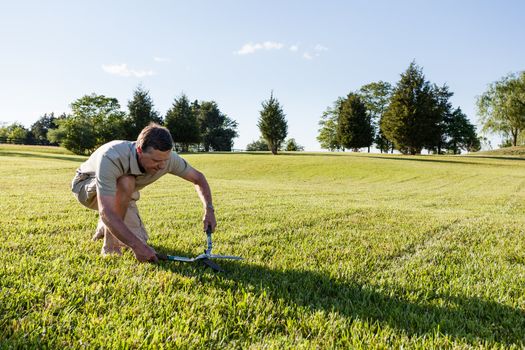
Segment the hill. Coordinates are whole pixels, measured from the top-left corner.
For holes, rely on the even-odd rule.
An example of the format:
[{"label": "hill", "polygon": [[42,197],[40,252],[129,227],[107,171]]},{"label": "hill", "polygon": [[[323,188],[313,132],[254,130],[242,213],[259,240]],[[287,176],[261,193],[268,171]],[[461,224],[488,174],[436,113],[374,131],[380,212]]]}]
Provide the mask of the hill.
[{"label": "hill", "polygon": [[512,156],[516,157],[525,158],[525,146],[516,146],[514,147],[507,147],[494,150],[478,152],[474,153],[474,155],[498,156]]}]

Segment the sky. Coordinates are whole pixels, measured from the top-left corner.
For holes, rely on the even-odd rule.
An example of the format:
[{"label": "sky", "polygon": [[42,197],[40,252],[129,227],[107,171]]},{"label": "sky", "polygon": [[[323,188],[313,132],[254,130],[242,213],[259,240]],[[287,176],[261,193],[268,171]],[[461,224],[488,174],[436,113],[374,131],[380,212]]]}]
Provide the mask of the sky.
[{"label": "sky", "polygon": [[69,112],[71,103],[84,95],[94,93],[117,98],[124,111],[139,83],[149,92],[156,108],[162,116],[183,92],[191,100],[215,100],[222,112],[238,122],[238,137],[233,148],[242,149],[260,136],[257,124],[262,103],[272,92],[282,105],[288,124],[288,137],[293,138],[308,151],[319,151],[317,139],[320,116],[338,98],[358,89],[364,84],[381,80],[395,84],[413,60],[422,68],[427,80],[438,85],[447,84],[454,95],[451,100],[454,107],[460,107],[477,126],[476,97],[485,92],[489,84],[510,73],[525,70],[525,1],[423,0],[372,1],[342,0],[284,0],[118,1],[23,1],[0,1],[0,123],[20,122],[28,127],[44,114]]}]

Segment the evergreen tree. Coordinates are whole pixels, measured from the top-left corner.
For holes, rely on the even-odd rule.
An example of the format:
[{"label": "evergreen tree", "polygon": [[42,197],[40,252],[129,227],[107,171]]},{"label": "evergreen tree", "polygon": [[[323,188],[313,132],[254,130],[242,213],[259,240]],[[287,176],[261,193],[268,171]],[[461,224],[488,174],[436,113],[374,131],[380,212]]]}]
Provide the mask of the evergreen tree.
[{"label": "evergreen tree", "polygon": [[385,112],[380,125],[382,133],[391,141],[395,144],[395,147],[403,153],[417,154],[420,153],[423,147],[428,146],[433,147],[439,144],[437,137],[442,137],[439,128],[439,113],[437,113],[436,100],[432,86],[426,81],[421,68],[417,66],[413,61],[408,68],[402,75],[393,92],[389,106]]},{"label": "evergreen tree", "polygon": [[277,152],[287,135],[287,122],[283,111],[278,100],[273,97],[273,92],[272,92],[269,100],[263,101],[262,104],[263,109],[260,112],[260,117],[258,122],[258,126],[261,132],[262,136],[268,144],[268,147],[274,155],[278,153]]},{"label": "evergreen tree", "polygon": [[449,90],[448,86],[444,85],[440,88],[434,84],[431,88],[427,101],[428,105],[428,111],[423,123],[425,124],[424,129],[427,136],[424,145],[425,148],[438,154],[442,154],[442,149],[446,147],[446,123],[452,113],[452,106],[448,99],[454,95]]},{"label": "evergreen tree", "polygon": [[231,151],[233,144],[233,139],[238,136],[236,129],[237,129],[237,123],[229,118],[219,110],[218,105],[213,101],[203,101],[199,106],[197,101],[195,101],[192,108],[197,112],[197,118],[199,123],[203,146],[205,151],[208,152],[211,150],[218,151]]},{"label": "evergreen tree", "polygon": [[338,138],[341,145],[347,148],[355,150],[364,147],[369,147],[372,145],[374,138],[374,134],[370,116],[367,112],[365,105],[358,94],[354,93],[350,93],[340,106],[337,133]]},{"label": "evergreen tree", "polygon": [[180,144],[183,152],[188,152],[190,144],[196,144],[200,142],[200,133],[198,121],[186,95],[182,94],[178,99],[176,98],[170,110],[166,114],[165,121],[165,125],[172,135],[174,142]]},{"label": "evergreen tree", "polygon": [[152,99],[149,95],[149,91],[145,90],[140,84],[133,93],[133,99],[129,101],[127,106],[129,112],[126,121],[126,138],[129,140],[136,140],[142,129],[152,122],[162,124],[162,119],[157,111],[155,111]]},{"label": "evergreen tree", "polygon": [[475,130],[475,126],[471,124],[466,116],[458,106],[445,120],[445,140],[447,149],[454,154],[460,154],[462,149],[472,152],[478,151],[481,147],[480,142]]}]

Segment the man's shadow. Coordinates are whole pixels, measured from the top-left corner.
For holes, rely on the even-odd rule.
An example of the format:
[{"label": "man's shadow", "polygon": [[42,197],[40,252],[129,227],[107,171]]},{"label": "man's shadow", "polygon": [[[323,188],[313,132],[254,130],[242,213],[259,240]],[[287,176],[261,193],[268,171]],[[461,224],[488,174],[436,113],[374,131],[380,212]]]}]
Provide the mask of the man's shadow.
[{"label": "man's shadow", "polygon": [[[315,271],[283,270],[276,270],[242,261],[215,260],[226,272],[218,274],[219,278],[201,264],[194,263],[193,267],[177,262],[159,262],[159,268],[186,275],[198,276],[204,282],[218,288],[233,289],[232,285],[244,290],[247,285],[257,294],[264,293],[275,301],[283,300],[291,306],[306,307],[314,312],[318,310],[326,312],[334,312],[346,318],[354,320],[366,320],[372,324],[376,322],[402,331],[409,336],[422,336],[434,334],[438,331],[442,334],[473,344],[477,342],[493,345],[497,342],[504,346],[517,345],[521,347],[525,346],[525,311],[481,298],[437,293],[430,295],[426,294],[421,302],[407,300],[397,296],[393,288],[382,286],[361,285],[350,281],[339,280]],[[192,254],[170,251],[169,254],[187,256]],[[156,250],[165,253],[169,251],[157,245]]]}]

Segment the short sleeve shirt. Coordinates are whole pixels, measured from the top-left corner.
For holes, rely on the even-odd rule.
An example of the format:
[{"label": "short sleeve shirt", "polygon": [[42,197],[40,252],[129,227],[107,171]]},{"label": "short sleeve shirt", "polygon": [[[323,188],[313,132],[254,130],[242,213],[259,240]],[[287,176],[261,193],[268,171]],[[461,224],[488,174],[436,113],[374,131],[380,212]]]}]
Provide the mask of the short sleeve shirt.
[{"label": "short sleeve shirt", "polygon": [[136,179],[136,189],[137,191],[154,182],[164,175],[168,173],[179,176],[183,176],[192,168],[187,162],[173,151],[165,167],[154,174],[143,173],[139,166],[135,142],[127,141],[112,141],[100,147],[90,156],[88,160],[81,164],[79,171],[84,174],[96,177],[97,194],[114,196],[117,190],[116,186],[118,178],[124,175],[133,175]]}]

